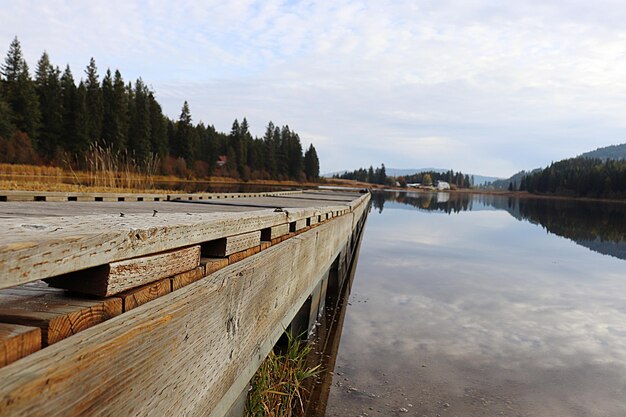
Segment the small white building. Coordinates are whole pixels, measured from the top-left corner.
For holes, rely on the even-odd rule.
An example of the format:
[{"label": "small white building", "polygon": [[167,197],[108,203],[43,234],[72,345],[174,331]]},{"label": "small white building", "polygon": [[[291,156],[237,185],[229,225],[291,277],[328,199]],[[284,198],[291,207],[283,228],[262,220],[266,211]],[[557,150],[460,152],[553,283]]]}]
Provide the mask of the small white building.
[{"label": "small white building", "polygon": [[450,190],[450,184],[447,182],[442,181],[438,181],[437,186],[437,190],[441,191],[444,190]]}]

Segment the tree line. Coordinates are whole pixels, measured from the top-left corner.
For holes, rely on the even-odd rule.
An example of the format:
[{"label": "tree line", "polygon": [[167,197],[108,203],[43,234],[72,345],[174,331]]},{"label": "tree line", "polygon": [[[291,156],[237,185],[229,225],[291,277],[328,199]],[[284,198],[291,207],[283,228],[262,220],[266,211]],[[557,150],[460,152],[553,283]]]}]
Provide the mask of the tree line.
[{"label": "tree line", "polygon": [[0,67],[0,162],[10,163],[63,165],[69,163],[78,169],[94,146],[109,150],[113,154],[128,154],[139,165],[158,159],[159,170],[161,174],[204,177],[211,175],[223,175],[242,179],[315,180],[319,179],[319,160],[313,144],[304,151],[299,135],[287,126],[276,126],[270,121],[262,138],[252,136],[246,119],[234,121],[230,133],[218,132],[213,125],[206,125],[202,122],[194,124],[188,102],[184,102],[178,120],[173,120],[165,116],[153,92],[140,77],[133,83],[124,80],[119,70],[107,69],[101,81],[95,61],[92,57],[81,78],[77,81],[68,64],[63,70],[52,64],[47,53],[43,53],[37,64],[33,79],[22,53],[20,42],[17,37],[12,41],[4,62]]},{"label": "tree line", "polygon": [[404,176],[404,181],[409,184],[417,183],[429,186],[432,185],[436,185],[439,181],[443,181],[455,186],[458,188],[470,188],[472,185],[472,180],[469,175],[459,172],[455,172],[452,170],[444,172],[430,171],[426,171],[410,175]]},{"label": "tree line", "polygon": [[544,169],[523,177],[520,184],[519,190],[535,193],[582,197],[607,198],[626,198],[626,160],[604,160],[577,157],[557,162]]},{"label": "tree line", "polygon": [[349,171],[341,174],[337,174],[333,175],[333,178],[341,179],[352,180],[374,184],[387,185],[392,185],[393,183],[392,179],[386,175],[386,170],[385,165],[381,163],[381,166],[375,169],[371,165],[368,169],[362,168],[353,171]]}]

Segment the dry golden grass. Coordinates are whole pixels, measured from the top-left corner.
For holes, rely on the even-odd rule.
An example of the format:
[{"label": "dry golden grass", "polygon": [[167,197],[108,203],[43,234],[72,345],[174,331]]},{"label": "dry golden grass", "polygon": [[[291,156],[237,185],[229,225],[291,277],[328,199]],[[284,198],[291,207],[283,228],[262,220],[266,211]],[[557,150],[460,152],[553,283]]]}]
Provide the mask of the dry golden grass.
[{"label": "dry golden grass", "polygon": [[41,166],[14,164],[0,163],[0,178],[4,176],[18,177],[22,176],[29,177],[63,177],[67,175],[62,168],[49,166]]},{"label": "dry golden grass", "polygon": [[0,189],[4,190],[35,191],[66,192],[103,192],[126,193],[141,193],[164,194],[169,194],[180,193],[180,191],[161,189],[154,189],[134,188],[91,186],[86,185],[72,184],[60,182],[34,181],[24,181],[6,180],[0,179]]}]

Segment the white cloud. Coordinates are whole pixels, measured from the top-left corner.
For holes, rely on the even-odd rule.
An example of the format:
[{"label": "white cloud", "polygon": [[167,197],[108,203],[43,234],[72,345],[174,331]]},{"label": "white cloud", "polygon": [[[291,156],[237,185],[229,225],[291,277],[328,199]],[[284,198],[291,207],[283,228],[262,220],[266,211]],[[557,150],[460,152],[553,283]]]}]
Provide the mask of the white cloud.
[{"label": "white cloud", "polygon": [[[356,1],[314,2],[292,1],[182,1],[174,3],[156,0],[142,2],[94,1],[2,2],[0,36],[6,46],[17,33],[32,67],[44,48],[61,67],[68,61],[77,75],[94,55],[100,68],[119,67],[126,79],[141,77],[156,90],[170,116],[176,117],[183,100],[190,99],[193,116],[226,131],[235,117],[247,116],[258,135],[270,119],[311,135],[305,142],[321,137],[328,139],[317,146],[324,172],[385,162],[387,166],[441,166],[479,173],[505,175],[623,139],[625,123],[621,115],[626,92],[626,31],[622,23],[626,16],[626,6],[616,1],[584,2],[575,0],[559,6],[533,0],[498,5],[484,1]],[[418,144],[423,137],[448,138],[451,144],[426,153]],[[402,145],[384,148],[385,142]]]}]

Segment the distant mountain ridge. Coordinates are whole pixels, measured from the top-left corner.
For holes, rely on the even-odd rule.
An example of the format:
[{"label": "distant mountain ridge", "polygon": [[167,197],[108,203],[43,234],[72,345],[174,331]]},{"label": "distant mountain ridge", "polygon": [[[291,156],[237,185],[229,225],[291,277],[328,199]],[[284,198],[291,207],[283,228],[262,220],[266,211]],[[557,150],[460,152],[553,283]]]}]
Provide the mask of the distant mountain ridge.
[{"label": "distant mountain ridge", "polygon": [[604,147],[588,152],[579,155],[579,157],[590,159],[596,158],[603,160],[617,160],[626,159],[626,143],[624,144],[612,145]]},{"label": "distant mountain ridge", "polygon": [[[587,152],[577,156],[578,158],[593,159],[600,159],[604,161],[609,160],[626,160],[626,142],[625,144],[611,145]],[[529,171],[523,170],[506,179],[500,179],[493,181],[491,181],[485,186],[497,189],[507,189],[512,182],[515,189],[519,188],[522,178],[527,175],[543,170],[541,168],[537,168]]]}]

